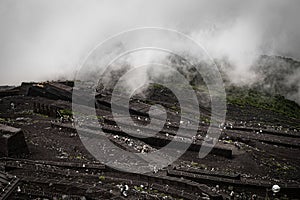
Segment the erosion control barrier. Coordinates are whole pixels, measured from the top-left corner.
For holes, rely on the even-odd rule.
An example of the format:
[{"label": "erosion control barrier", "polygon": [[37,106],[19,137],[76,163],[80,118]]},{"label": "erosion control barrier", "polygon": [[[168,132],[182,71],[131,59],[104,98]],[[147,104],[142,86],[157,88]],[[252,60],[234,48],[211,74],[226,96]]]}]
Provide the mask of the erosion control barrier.
[{"label": "erosion control barrier", "polygon": [[14,156],[22,155],[30,153],[29,152],[25,139],[23,131],[21,129],[1,124],[0,125],[0,154],[3,156],[11,156],[16,155]]}]

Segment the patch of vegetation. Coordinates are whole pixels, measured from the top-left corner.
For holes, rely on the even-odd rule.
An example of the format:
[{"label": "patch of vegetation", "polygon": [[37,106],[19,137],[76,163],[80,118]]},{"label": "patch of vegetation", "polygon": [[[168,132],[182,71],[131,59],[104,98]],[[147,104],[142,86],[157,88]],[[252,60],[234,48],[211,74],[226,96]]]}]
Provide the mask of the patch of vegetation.
[{"label": "patch of vegetation", "polygon": [[18,114],[22,114],[31,115],[34,113],[33,110],[23,110],[25,111],[18,112]]},{"label": "patch of vegetation", "polygon": [[181,110],[179,106],[174,105],[170,107],[171,110],[177,112],[181,112]]},{"label": "patch of vegetation", "polygon": [[104,119],[103,116],[98,116],[97,114],[96,118],[100,120],[103,120]]},{"label": "patch of vegetation", "polygon": [[227,89],[227,103],[237,105],[242,107],[247,106],[251,106],[263,109],[265,109],[269,110],[295,118],[300,119],[300,106],[296,103],[287,99],[286,100],[283,96],[277,95],[271,95],[267,93],[258,91],[252,89],[246,88],[231,87]]},{"label": "patch of vegetation", "polygon": [[205,116],[200,116],[200,120],[205,123],[210,123],[210,118]]},{"label": "patch of vegetation", "polygon": [[296,172],[297,168],[293,166],[288,163],[280,162],[274,158],[272,157],[273,158],[264,159],[264,161],[262,161],[263,164],[273,170],[277,176],[283,176],[288,174],[292,174]]},{"label": "patch of vegetation", "polygon": [[145,190],[140,186],[134,186],[134,189],[141,192]]},{"label": "patch of vegetation", "polygon": [[[48,118],[48,115],[37,113],[35,113],[35,115],[46,118]],[[36,122],[37,122],[37,121],[36,120]]]},{"label": "patch of vegetation", "polygon": [[151,84],[152,88],[160,90],[158,89],[164,89],[165,87],[163,85],[155,83]]},{"label": "patch of vegetation", "polygon": [[103,175],[99,176],[99,180],[101,181],[105,181],[105,176],[101,176]]},{"label": "patch of vegetation", "polygon": [[192,161],[191,164],[192,167],[200,169],[205,169],[208,167],[204,164],[203,164]]},{"label": "patch of vegetation", "polygon": [[68,116],[72,116],[73,114],[72,110],[66,109],[62,109],[58,111],[62,114],[61,115],[65,116],[63,115]]}]

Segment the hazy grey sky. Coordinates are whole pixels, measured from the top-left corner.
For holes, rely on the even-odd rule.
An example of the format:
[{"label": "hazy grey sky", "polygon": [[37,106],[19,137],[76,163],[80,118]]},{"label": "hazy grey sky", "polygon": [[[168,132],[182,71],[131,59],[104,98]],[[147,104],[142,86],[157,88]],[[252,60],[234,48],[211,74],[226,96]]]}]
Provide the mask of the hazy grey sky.
[{"label": "hazy grey sky", "polygon": [[0,84],[18,84],[23,81],[53,79],[66,76],[71,78],[80,61],[85,57],[88,51],[95,45],[111,35],[127,29],[145,26],[157,26],[175,29],[188,34],[205,45],[212,56],[217,57],[227,56],[235,66],[239,73],[245,71],[254,60],[255,56],[263,53],[285,55],[300,59],[300,0],[267,0],[263,1],[219,0],[210,1],[194,0],[153,0],[149,1],[133,0],[109,0],[105,1],[77,0],[0,0]]}]

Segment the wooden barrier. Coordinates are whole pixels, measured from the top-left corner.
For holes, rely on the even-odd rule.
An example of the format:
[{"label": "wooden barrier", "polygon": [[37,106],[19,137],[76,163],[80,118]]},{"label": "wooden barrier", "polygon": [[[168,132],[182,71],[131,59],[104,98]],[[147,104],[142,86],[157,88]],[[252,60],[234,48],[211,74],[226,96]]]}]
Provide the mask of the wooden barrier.
[{"label": "wooden barrier", "polygon": [[25,139],[23,131],[21,129],[8,126],[0,124],[0,154],[4,155],[5,156],[9,156],[16,155],[14,156],[22,155],[30,153],[29,152]]}]

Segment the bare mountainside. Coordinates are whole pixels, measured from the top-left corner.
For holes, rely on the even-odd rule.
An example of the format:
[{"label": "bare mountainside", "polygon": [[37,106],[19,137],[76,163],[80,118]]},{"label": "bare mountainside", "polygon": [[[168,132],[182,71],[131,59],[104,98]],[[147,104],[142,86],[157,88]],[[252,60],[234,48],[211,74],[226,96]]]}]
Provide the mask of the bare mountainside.
[{"label": "bare mountainside", "polygon": [[[257,69],[264,71],[265,77],[262,81],[252,86],[237,87],[230,84],[226,84],[227,104],[226,122],[218,127],[221,131],[221,135],[210,154],[204,158],[199,158],[198,153],[210,124],[210,101],[207,89],[199,80],[192,79],[193,87],[199,101],[200,116],[184,119],[180,119],[181,111],[177,98],[169,89],[157,84],[152,84],[130,99],[129,110],[132,119],[140,128],[131,127],[127,120],[121,120],[122,126],[127,127],[125,132],[116,123],[111,111],[111,91],[98,89],[95,98],[96,119],[108,139],[117,147],[128,152],[147,154],[158,150],[175,139],[179,144],[192,139],[190,147],[178,160],[163,169],[154,167],[152,172],[144,174],[119,171],[95,159],[82,143],[73,122],[72,101],[73,81],[58,81],[38,83],[24,83],[16,88],[4,87],[0,89],[1,155],[0,193],[2,199],[299,199],[300,165],[299,151],[300,147],[300,105],[283,97],[297,92],[297,86],[290,83],[291,88],[287,88],[283,77],[293,77],[289,70],[278,66],[269,71],[272,66],[266,65]],[[150,123],[149,110],[153,104],[160,104],[166,108],[167,118],[162,129],[158,131],[142,127]],[[180,125],[187,123],[196,123],[198,128],[196,137],[190,138],[177,132]],[[299,70],[299,63],[290,59],[275,57],[262,57],[261,63],[268,59],[290,63],[290,69]],[[97,127],[92,124],[88,127],[83,125],[81,129],[97,131]],[[150,137],[142,138],[137,135],[141,133],[156,133]],[[124,110],[120,106],[119,115]]]}]

